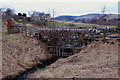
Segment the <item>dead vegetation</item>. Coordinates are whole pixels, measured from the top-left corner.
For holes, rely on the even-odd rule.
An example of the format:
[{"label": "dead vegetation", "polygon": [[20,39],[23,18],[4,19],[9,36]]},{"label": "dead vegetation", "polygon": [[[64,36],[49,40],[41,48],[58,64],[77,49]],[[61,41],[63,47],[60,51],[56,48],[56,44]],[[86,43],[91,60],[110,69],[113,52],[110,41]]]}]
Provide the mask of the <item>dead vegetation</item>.
[{"label": "dead vegetation", "polygon": [[[118,41],[113,41],[111,42],[106,43],[100,42],[96,42],[91,44],[86,47],[79,53],[65,59],[60,59],[55,63],[42,70],[38,71],[35,73],[29,76],[29,77],[34,78],[67,78],[71,77],[90,78],[113,78],[118,77],[118,66],[117,62],[118,58]],[[50,58],[52,54],[50,54],[46,47],[46,44],[39,42],[34,38],[27,37],[20,33],[16,34],[8,34],[6,33],[6,29],[4,26],[3,30],[2,39],[3,50],[2,48],[2,71],[3,77],[10,75],[15,75],[20,73],[20,72],[30,68],[43,61]],[[54,35],[53,38],[55,37]],[[31,27],[33,27],[32,25]]]},{"label": "dead vegetation", "polygon": [[70,78],[74,77],[79,78],[118,78],[118,44],[120,44],[120,42],[116,41],[112,41],[107,43],[100,42],[96,42],[92,43],[84,48],[80,53],[74,55],[64,59],[60,59],[56,62],[49,66],[43,70],[40,70],[36,72],[33,74],[29,75],[29,78]]},{"label": "dead vegetation", "polygon": [[47,59],[50,59],[51,55],[47,50],[46,45],[43,43],[36,41],[38,40],[34,38],[30,38],[19,33],[20,34],[7,34],[6,32],[6,28],[4,27],[3,26],[2,42],[2,76],[4,77],[10,75],[16,75],[23,71],[32,67],[39,63],[43,63],[41,62]]}]

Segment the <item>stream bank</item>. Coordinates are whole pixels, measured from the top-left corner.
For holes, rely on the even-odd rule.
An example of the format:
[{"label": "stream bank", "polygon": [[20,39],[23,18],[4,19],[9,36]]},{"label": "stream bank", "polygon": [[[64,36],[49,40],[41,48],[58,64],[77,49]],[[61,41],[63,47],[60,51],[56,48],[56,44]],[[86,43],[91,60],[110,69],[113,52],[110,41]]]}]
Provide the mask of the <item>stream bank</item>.
[{"label": "stream bank", "polygon": [[54,57],[50,58],[52,59],[46,60],[41,64],[38,64],[35,66],[29,69],[25,69],[27,70],[22,72],[18,75],[10,75],[3,78],[1,79],[4,80],[14,80],[12,79],[19,80],[23,80],[27,79],[27,77],[28,75],[33,73],[37,71],[45,68],[58,60],[58,58]]}]

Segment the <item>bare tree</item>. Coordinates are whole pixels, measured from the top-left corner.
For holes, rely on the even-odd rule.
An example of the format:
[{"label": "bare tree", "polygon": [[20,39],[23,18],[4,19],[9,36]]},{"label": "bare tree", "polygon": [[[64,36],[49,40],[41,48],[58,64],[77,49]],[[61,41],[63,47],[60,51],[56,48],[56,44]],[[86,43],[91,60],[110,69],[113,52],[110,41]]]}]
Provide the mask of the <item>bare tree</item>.
[{"label": "bare tree", "polygon": [[5,12],[4,12],[6,15],[7,16],[13,17],[14,13],[14,9],[10,8],[7,8]]},{"label": "bare tree", "polygon": [[53,22],[53,27],[55,27],[55,19],[54,21],[55,15],[55,10],[54,7],[52,12]]},{"label": "bare tree", "polygon": [[29,12],[30,17],[32,18],[33,24],[37,25],[46,26],[47,26],[47,24],[49,20],[50,15],[49,14],[45,14],[44,12],[30,11],[32,12]]},{"label": "bare tree", "polygon": [[0,14],[2,14],[2,8],[0,8]]}]

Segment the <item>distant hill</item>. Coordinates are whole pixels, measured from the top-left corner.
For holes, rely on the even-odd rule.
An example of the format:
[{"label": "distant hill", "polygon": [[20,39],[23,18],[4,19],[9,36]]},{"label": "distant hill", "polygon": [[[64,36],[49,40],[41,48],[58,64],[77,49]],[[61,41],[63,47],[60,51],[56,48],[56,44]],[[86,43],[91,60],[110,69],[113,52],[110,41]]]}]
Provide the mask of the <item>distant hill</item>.
[{"label": "distant hill", "polygon": [[79,17],[77,16],[73,16],[67,15],[63,15],[61,16],[55,17],[55,20],[68,21],[75,21],[75,18]]},{"label": "distant hill", "polygon": [[[88,21],[88,20],[97,19],[97,20],[102,19],[103,17],[105,17],[110,20],[110,19],[118,19],[118,15],[117,14],[98,14],[98,13],[92,13],[92,14],[81,15],[81,16],[62,15],[62,16],[59,16],[55,18],[55,20],[61,20],[61,21],[75,21],[75,22],[79,22],[79,21],[82,22],[83,21],[84,22],[84,21]],[[107,17],[106,16],[107,16]]]},{"label": "distant hill", "polygon": [[117,19],[118,17],[118,15],[116,14],[85,14],[87,15],[82,15],[77,17],[76,19],[99,19],[104,16],[107,16],[109,20],[110,19]]},{"label": "distant hill", "polygon": [[78,19],[81,18],[88,19],[89,18],[90,19],[100,17],[104,15],[105,14],[85,14],[87,15],[82,15],[77,17]]}]

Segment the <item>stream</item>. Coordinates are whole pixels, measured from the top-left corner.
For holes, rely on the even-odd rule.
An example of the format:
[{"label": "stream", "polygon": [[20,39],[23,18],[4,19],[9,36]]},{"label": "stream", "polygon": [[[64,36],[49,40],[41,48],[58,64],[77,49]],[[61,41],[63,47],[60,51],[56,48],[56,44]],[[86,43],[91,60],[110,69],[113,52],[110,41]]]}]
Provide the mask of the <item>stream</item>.
[{"label": "stream", "polygon": [[34,67],[30,69],[29,69],[25,72],[19,75],[20,76],[16,79],[18,80],[23,80],[27,79],[28,75],[29,75],[41,69],[45,68],[58,60],[58,58],[53,58],[55,57],[52,58],[49,60],[44,61],[42,64],[38,64]]},{"label": "stream", "polygon": [[23,72],[18,75],[12,76],[12,75],[2,78],[2,80],[14,80],[12,79],[17,80],[26,80],[30,74],[31,74],[41,69],[43,69],[50,65],[58,60],[58,58],[54,57],[49,60],[45,60],[42,64],[38,64],[35,66],[29,69],[25,69],[27,70]]}]

